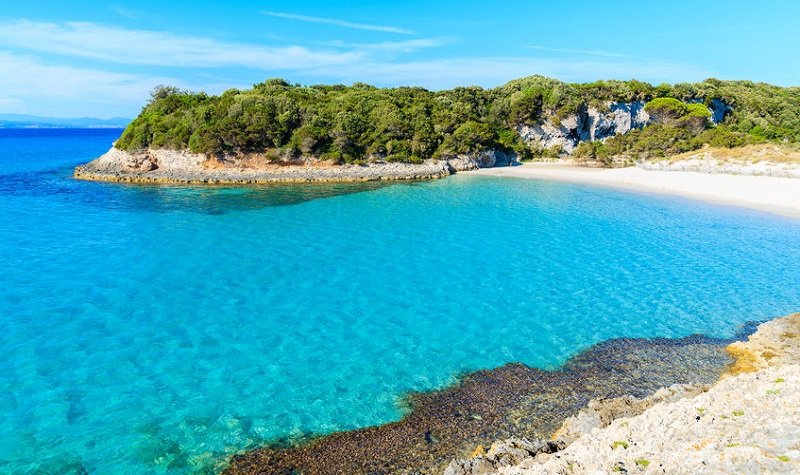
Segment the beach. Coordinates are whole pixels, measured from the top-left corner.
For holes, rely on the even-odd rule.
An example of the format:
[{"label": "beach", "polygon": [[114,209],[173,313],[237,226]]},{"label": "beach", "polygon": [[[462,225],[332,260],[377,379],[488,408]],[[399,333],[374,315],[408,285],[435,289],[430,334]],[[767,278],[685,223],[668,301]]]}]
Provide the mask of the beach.
[{"label": "beach", "polygon": [[525,163],[518,166],[491,168],[484,168],[472,171],[460,172],[474,175],[563,181],[647,192],[681,196],[720,204],[744,207],[795,218],[800,217],[800,180],[780,177],[705,173],[684,171],[667,171],[647,170],[637,167],[617,168],[611,169],[583,167],[570,164],[556,163]]}]

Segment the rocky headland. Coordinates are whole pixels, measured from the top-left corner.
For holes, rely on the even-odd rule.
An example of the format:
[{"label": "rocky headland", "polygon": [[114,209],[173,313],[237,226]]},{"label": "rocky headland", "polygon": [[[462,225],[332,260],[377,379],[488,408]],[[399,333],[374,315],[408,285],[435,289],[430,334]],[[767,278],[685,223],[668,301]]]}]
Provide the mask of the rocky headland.
[{"label": "rocky headland", "polygon": [[455,156],[440,160],[427,160],[422,163],[410,163],[377,161],[361,164],[347,164],[339,165],[311,158],[277,163],[265,160],[262,155],[254,154],[220,157],[166,149],[154,149],[133,153],[111,148],[107,153],[89,163],[76,167],[74,174],[76,178],[88,180],[137,183],[224,184],[296,183],[309,182],[339,182],[417,180],[443,178],[456,172],[509,164],[514,158],[498,152],[489,151],[478,154]]},{"label": "rocky headland", "polygon": [[[498,149],[487,149],[480,152],[446,155],[438,159],[429,159],[416,163],[384,160],[381,156],[364,157],[363,163],[338,164],[312,156],[276,159],[267,153],[204,154],[166,148],[147,148],[133,153],[112,147],[107,153],[88,163],[75,168],[74,175],[78,179],[118,182],[143,183],[218,184],[252,184],[282,182],[339,182],[417,180],[442,178],[457,172],[512,165],[519,162],[515,153]],[[645,109],[645,101],[629,102],[610,102],[603,108],[585,107],[560,119],[549,117],[518,126],[514,131],[527,146],[537,149],[555,149],[566,156],[572,154],[580,143],[600,141],[644,127],[657,121]],[[712,124],[721,121],[730,110],[722,101],[714,100],[708,108]]]}]

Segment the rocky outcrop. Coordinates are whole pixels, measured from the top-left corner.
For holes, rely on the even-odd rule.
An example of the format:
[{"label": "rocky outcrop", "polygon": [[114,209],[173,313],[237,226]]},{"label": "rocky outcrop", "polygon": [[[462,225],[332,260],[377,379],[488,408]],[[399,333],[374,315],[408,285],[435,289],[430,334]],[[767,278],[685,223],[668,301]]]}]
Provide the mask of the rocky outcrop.
[{"label": "rocky outcrop", "polygon": [[645,161],[637,162],[636,166],[645,170],[664,171],[676,171],[718,174],[746,175],[751,176],[767,176],[787,178],[800,178],[800,164],[794,163],[777,163],[766,161],[761,161],[718,159],[699,151],[694,157],[679,160],[669,161]]},{"label": "rocky outcrop", "polygon": [[444,475],[482,475],[496,473],[500,468],[515,466],[533,458],[540,454],[550,454],[563,449],[565,445],[562,441],[544,441],[540,440],[532,441],[527,439],[511,438],[506,440],[493,443],[487,452],[483,452],[483,447],[479,447],[477,451],[482,452],[475,457],[468,459],[457,459],[452,461],[444,471]]},{"label": "rocky outcrop", "polygon": [[493,150],[489,150],[470,155],[459,155],[452,157],[446,157],[444,160],[451,171],[453,172],[474,170],[482,168],[490,168],[498,166],[509,166],[516,163],[516,157],[501,151]]},{"label": "rocky outcrop", "polygon": [[722,122],[728,114],[732,112],[732,108],[726,103],[719,99],[713,99],[709,107],[711,111],[712,115],[711,119],[714,124],[718,124]]},{"label": "rocky outcrop", "polygon": [[[527,143],[543,149],[549,149],[553,147],[560,147],[565,153],[572,153],[580,142],[603,140],[616,135],[625,134],[634,129],[639,129],[651,123],[652,119],[645,109],[645,102],[641,101],[627,103],[619,102],[611,102],[605,110],[587,107],[560,120],[551,117],[534,124],[525,124],[517,127],[517,132]],[[719,100],[713,100],[709,106],[714,124],[721,122],[730,109],[725,103]]]},{"label": "rocky outcrop", "polygon": [[[512,475],[626,473],[726,474],[731,473],[800,473],[800,335],[800,313],[760,325],[757,332],[745,342],[732,343],[727,349],[737,360],[719,382],[710,386],[674,386],[643,399],[628,397],[594,401],[577,415],[566,420],[556,435],[555,446],[566,445],[560,451],[531,450],[519,451],[514,440],[494,443],[492,455],[479,453],[467,460],[453,460],[446,475],[482,475],[489,474]],[[495,454],[514,450],[513,463],[496,462]],[[530,443],[535,449],[543,443]]]},{"label": "rocky outcrop", "polygon": [[631,396],[625,396],[617,398],[602,398],[593,400],[577,414],[566,419],[559,430],[552,436],[567,445],[595,429],[605,428],[615,420],[626,417],[634,417],[657,404],[675,401],[687,397],[693,397],[708,389],[709,385],[695,385],[677,384],[666,388],[662,388],[652,395],[644,398],[638,398]]},{"label": "rocky outcrop", "polygon": [[375,161],[362,165],[351,164],[337,165],[312,159],[300,160],[289,163],[271,163],[261,155],[237,156],[220,158],[174,150],[154,149],[131,154],[112,147],[106,154],[87,164],[75,168],[74,175],[78,179],[120,182],[206,184],[249,184],[279,182],[337,182],[427,179],[441,178],[460,171],[512,164],[516,157],[498,151],[490,150],[471,155],[462,155],[435,160],[428,160],[420,164]]}]

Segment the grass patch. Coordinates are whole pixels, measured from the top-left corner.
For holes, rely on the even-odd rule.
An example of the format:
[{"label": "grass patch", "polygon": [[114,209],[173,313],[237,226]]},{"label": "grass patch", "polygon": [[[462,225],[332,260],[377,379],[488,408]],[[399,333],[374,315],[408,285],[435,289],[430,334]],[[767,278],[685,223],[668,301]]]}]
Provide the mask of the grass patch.
[{"label": "grass patch", "polygon": [[624,441],[614,441],[612,445],[612,449],[615,449],[619,447],[626,449],[629,447],[628,443]]},{"label": "grass patch", "polygon": [[744,411],[742,410],[734,410],[733,412],[732,410],[732,415],[736,417],[740,417],[744,415]]},{"label": "grass patch", "polygon": [[651,462],[649,460],[641,458],[642,459],[636,459],[635,461],[636,465],[637,465],[643,468],[647,468]]}]

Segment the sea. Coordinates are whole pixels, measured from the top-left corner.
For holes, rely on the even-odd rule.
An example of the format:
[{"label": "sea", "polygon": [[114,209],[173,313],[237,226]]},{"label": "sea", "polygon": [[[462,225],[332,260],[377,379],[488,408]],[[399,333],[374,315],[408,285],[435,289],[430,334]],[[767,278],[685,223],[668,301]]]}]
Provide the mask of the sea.
[{"label": "sea", "polygon": [[122,131],[113,129],[0,129],[0,474],[186,474],[219,472],[231,455],[265,445],[394,421],[404,416],[406,394],[448,387],[468,372],[516,362],[551,370],[594,344],[619,337],[732,336],[748,322],[761,321],[800,310],[800,221],[765,213],[679,198],[548,181],[458,175],[431,182],[241,186],[151,186],[73,180],[72,168],[103,154]]}]

